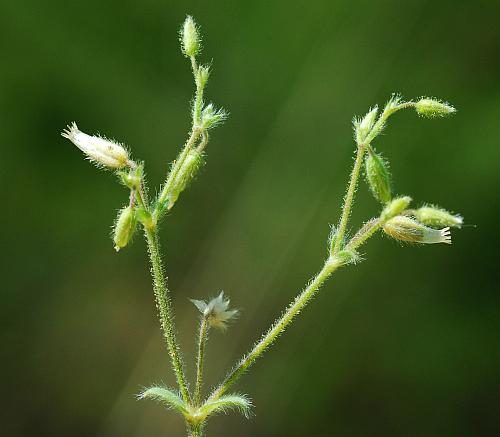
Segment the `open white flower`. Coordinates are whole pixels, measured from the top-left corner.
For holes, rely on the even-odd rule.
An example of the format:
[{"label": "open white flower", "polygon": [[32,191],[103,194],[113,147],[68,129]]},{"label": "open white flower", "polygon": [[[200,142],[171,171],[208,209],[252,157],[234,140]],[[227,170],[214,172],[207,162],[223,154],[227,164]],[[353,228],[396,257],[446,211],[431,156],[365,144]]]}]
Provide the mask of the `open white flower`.
[{"label": "open white flower", "polygon": [[207,302],[200,300],[196,300],[192,299],[191,301],[208,321],[211,326],[225,330],[228,322],[236,317],[239,311],[237,310],[228,310],[230,300],[225,298],[223,290],[221,293],[216,297]]},{"label": "open white flower", "polygon": [[91,136],[84,133],[79,130],[75,122],[74,122],[63,131],[61,135],[69,140],[74,144],[86,155],[88,159],[101,166],[114,169],[119,169],[129,165],[130,161],[127,150],[120,144],[97,136]]}]

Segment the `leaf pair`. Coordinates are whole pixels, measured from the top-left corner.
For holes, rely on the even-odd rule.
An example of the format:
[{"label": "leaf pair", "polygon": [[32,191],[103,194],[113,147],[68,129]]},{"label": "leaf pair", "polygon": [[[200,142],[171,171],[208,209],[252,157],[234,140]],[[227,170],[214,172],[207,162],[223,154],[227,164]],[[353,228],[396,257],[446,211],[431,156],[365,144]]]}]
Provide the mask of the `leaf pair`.
[{"label": "leaf pair", "polygon": [[236,411],[248,418],[252,405],[251,400],[244,395],[236,394],[225,395],[215,400],[208,400],[198,407],[187,404],[177,392],[168,388],[159,386],[153,386],[142,391],[138,396],[139,399],[152,399],[164,404],[168,408],[176,411],[183,415],[187,422],[191,424],[200,424],[205,422],[209,416],[219,413],[226,413],[232,411]]}]

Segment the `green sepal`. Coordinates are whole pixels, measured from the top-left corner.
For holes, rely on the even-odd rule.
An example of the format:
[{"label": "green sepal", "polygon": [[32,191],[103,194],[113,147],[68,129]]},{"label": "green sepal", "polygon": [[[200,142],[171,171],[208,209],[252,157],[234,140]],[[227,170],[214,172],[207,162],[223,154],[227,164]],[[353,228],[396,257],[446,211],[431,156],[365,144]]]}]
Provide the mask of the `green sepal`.
[{"label": "green sepal", "polygon": [[375,198],[384,205],[392,199],[391,186],[391,178],[388,163],[381,155],[376,153],[369,149],[369,152],[366,158],[365,163],[366,176],[368,184]]}]

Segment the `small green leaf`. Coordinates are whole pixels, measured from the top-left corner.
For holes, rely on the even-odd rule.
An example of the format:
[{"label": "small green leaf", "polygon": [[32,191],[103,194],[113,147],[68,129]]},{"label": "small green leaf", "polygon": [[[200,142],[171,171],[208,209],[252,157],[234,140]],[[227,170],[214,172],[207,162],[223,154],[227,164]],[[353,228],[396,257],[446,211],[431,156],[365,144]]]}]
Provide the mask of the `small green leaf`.
[{"label": "small green leaf", "polygon": [[177,411],[184,415],[188,415],[189,413],[186,405],[178,393],[170,389],[164,387],[154,386],[144,390],[138,395],[138,399],[150,399],[158,401],[164,404],[169,408]]},{"label": "small green leaf", "polygon": [[232,410],[238,411],[246,417],[248,418],[252,404],[250,399],[244,395],[234,394],[223,396],[216,400],[208,401],[200,407],[199,411],[203,415],[207,417],[215,413],[226,413]]}]

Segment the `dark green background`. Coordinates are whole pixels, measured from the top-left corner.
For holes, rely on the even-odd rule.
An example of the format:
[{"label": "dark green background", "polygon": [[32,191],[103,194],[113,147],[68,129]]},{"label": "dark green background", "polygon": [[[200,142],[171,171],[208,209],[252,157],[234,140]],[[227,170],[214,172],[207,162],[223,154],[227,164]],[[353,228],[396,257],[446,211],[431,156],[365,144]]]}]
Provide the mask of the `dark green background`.
[{"label": "dark green background", "polygon": [[[209,425],[209,436],[500,436],[500,299],[498,287],[500,120],[500,42],[497,1],[428,0],[344,1],[62,1],[0,0],[0,132],[2,193],[1,392],[0,426],[5,436],[181,436],[183,421],[156,404],[134,399],[141,386],[160,381],[174,384],[156,320],[144,243],[141,238],[117,255],[108,236],[117,209],[127,201],[127,193],[110,175],[85,163],[80,152],[58,134],[73,119],[83,131],[111,135],[131,146],[135,157],[145,160],[151,185],[157,187],[189,130],[189,103],[193,90],[189,66],[179,51],[177,31],[186,13],[194,14],[205,34],[203,61],[213,60],[214,71],[207,96],[231,112],[230,120],[213,134],[206,168],[166,220],[161,233],[180,337],[191,376],[197,313],[187,298],[206,298],[224,289],[243,313],[226,334],[212,334],[207,355],[207,380],[214,385],[323,263],[329,224],[336,222],[353,154],[351,119],[396,91],[409,98],[425,95],[444,97],[460,109],[454,118],[435,121],[420,119],[411,113],[398,114],[375,146],[390,159],[398,193],[412,195],[417,202],[434,202],[463,214],[469,226],[453,233],[453,246],[409,247],[378,236],[364,248],[365,262],[340,271],[270,352],[240,382],[236,389],[249,394],[256,405],[250,421],[236,415],[214,418]],[[362,182],[352,227],[377,213],[377,206]]]}]

